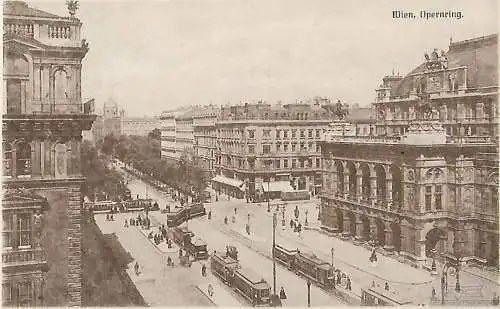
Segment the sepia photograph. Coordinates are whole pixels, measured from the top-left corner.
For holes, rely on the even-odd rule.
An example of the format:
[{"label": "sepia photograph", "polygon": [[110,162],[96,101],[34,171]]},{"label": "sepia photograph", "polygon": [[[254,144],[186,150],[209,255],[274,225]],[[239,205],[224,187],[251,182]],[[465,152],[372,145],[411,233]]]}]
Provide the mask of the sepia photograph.
[{"label": "sepia photograph", "polygon": [[352,0],[3,0],[2,183],[1,191],[2,241],[2,307],[320,307],[401,306],[496,307],[500,306],[499,223],[498,0]]}]

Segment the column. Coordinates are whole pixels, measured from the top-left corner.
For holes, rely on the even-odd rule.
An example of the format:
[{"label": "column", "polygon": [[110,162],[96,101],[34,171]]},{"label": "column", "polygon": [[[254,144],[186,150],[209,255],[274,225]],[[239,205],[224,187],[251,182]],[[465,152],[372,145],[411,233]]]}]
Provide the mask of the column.
[{"label": "column", "polygon": [[371,195],[370,197],[372,206],[375,206],[377,202],[377,180],[376,175],[371,175],[370,178],[370,187]]},{"label": "column", "polygon": [[357,200],[361,199],[363,195],[362,194],[362,174],[361,169],[360,171],[358,167],[356,175],[356,186],[355,190],[356,194],[356,200]]},{"label": "column", "polygon": [[[336,170],[331,173],[331,181],[332,185],[330,194],[336,194],[338,190],[338,172]],[[324,189],[330,190],[330,188],[326,188]]]},{"label": "column", "polygon": [[385,242],[384,250],[390,251],[394,250],[393,241],[393,237],[392,232],[393,234],[390,224],[391,226],[391,222],[386,222],[388,221],[384,222]]},{"label": "column", "polygon": [[356,232],[355,239],[360,241],[364,240],[363,225],[363,221],[361,220],[361,216],[358,214],[357,213],[355,217],[356,219],[355,223],[356,225]]}]

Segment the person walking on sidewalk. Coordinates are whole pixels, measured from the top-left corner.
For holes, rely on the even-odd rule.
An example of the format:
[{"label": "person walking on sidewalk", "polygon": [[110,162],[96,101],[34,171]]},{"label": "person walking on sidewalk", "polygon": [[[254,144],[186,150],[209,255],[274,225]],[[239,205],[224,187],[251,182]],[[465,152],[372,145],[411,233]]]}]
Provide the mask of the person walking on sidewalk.
[{"label": "person walking on sidewalk", "polygon": [[207,265],[203,264],[201,270],[202,277],[206,277],[206,266]]},{"label": "person walking on sidewalk", "polygon": [[214,294],[213,287],[211,284],[210,284],[208,284],[208,293],[211,298]]},{"label": "person walking on sidewalk", "polygon": [[139,274],[139,265],[137,261],[136,262],[134,266],[134,269],[137,277]]},{"label": "person walking on sidewalk", "polygon": [[280,299],[284,300],[287,299],[287,298],[283,285],[280,290],[280,291],[279,295]]}]

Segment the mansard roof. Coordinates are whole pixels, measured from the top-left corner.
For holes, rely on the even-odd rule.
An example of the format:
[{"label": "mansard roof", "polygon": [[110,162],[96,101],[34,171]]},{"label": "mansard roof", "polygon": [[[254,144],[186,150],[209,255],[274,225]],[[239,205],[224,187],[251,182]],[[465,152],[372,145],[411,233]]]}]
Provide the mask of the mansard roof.
[{"label": "mansard roof", "polygon": [[[445,53],[448,59],[448,68],[467,67],[467,88],[476,88],[498,86],[498,34],[490,35],[452,43],[450,44],[448,52]],[[397,84],[391,90],[391,96],[404,96],[408,95],[412,84],[412,80],[411,76],[415,74],[424,72],[426,69],[426,63],[424,62],[413,70]]]},{"label": "mansard roof", "polygon": [[20,16],[27,17],[48,18],[63,18],[63,17],[53,14],[37,9],[29,7],[24,1],[5,1],[3,5],[3,15]]}]

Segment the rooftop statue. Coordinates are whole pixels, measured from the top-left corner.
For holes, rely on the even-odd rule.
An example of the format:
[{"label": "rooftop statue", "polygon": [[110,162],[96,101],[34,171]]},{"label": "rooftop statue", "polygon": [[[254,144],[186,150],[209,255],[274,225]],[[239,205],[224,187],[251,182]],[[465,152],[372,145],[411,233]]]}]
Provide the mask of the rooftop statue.
[{"label": "rooftop statue", "polygon": [[447,69],[448,65],[448,60],[446,55],[444,51],[442,50],[441,49],[441,54],[439,56],[437,49],[434,49],[430,56],[426,52],[424,55],[426,62],[426,66],[427,70],[436,70]]},{"label": "rooftop statue", "polygon": [[342,104],[342,103],[339,99],[336,104],[334,106],[332,111],[334,115],[335,116],[340,120],[345,120],[346,117],[349,113],[349,105],[346,103]]},{"label": "rooftop statue", "polygon": [[71,17],[74,18],[79,7],[79,1],[77,0],[67,0],[66,2],[67,8]]}]

